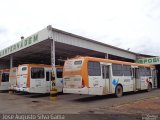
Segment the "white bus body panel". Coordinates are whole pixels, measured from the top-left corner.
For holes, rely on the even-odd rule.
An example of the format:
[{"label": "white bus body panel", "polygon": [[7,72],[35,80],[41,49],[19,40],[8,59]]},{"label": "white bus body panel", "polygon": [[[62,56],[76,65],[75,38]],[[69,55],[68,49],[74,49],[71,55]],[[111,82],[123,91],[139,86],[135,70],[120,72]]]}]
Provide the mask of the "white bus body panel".
[{"label": "white bus body panel", "polygon": [[115,93],[115,89],[118,84],[121,84],[123,88],[123,92],[133,91],[133,78],[132,80],[131,76],[112,76],[112,82],[111,80],[112,87],[111,85],[112,89],[112,93]]},{"label": "white bus body panel", "polygon": [[146,76],[148,77],[141,77],[141,85],[140,89],[143,90],[147,89],[148,87],[149,82],[151,82],[153,86],[153,84],[152,77],[150,76]]},{"label": "white bus body panel", "polygon": [[31,86],[27,89],[28,91],[26,92],[35,93],[49,93],[50,89],[49,91],[47,88],[49,87],[49,89],[51,88],[48,86],[48,81],[45,81],[44,78],[40,79],[41,78],[37,79],[32,79],[31,77],[30,82],[31,80],[30,85]]},{"label": "white bus body panel", "polygon": [[89,82],[89,94],[92,95],[103,95],[105,86],[105,79],[101,79],[103,78],[100,76],[88,76]]},{"label": "white bus body panel", "polygon": [[0,89],[1,90],[9,90],[9,82],[1,82]]},{"label": "white bus body panel", "polygon": [[65,76],[64,79],[64,87],[67,88],[73,88],[77,89],[78,88],[82,88],[82,77],[79,75],[74,75],[72,76]]}]

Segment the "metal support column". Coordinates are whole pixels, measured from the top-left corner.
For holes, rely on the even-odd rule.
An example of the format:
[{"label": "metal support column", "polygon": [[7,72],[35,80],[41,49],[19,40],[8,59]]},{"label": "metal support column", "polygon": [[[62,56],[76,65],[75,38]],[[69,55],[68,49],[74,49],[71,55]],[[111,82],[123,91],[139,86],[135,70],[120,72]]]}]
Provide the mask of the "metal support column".
[{"label": "metal support column", "polygon": [[13,56],[11,54],[10,59],[10,68],[14,67],[13,66]]},{"label": "metal support column", "polygon": [[53,68],[55,65],[55,41],[53,39],[51,42],[51,64]]},{"label": "metal support column", "polygon": [[51,45],[51,58],[52,72],[51,82],[52,81],[51,83],[53,84],[51,84],[50,97],[51,100],[56,100],[57,98],[57,91],[56,86],[55,73],[56,69],[55,71],[55,42],[52,36]]},{"label": "metal support column", "polygon": [[105,59],[108,59],[108,53],[105,53]]},{"label": "metal support column", "polygon": [[[51,82],[52,84],[51,84],[51,91],[50,91],[50,95],[53,91],[58,91],[56,90],[56,80],[55,80],[55,42],[54,39],[52,38],[52,40],[51,40],[51,66],[52,66],[52,73],[51,74],[52,74],[51,80],[52,82]],[[52,96],[52,95],[51,95]],[[51,97],[52,98],[52,97]]]}]

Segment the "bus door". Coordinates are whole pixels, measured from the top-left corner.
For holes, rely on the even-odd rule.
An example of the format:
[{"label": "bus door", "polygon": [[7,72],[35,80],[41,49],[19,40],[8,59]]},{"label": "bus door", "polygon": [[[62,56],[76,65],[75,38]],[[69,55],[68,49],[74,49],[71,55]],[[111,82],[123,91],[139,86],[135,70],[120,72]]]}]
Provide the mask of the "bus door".
[{"label": "bus door", "polygon": [[152,71],[152,76],[153,84],[153,88],[157,88],[157,71],[155,69],[151,69]]},{"label": "bus door", "polygon": [[102,65],[102,78],[105,82],[105,90],[106,94],[110,92],[110,65]]},{"label": "bus door", "polygon": [[134,91],[135,91],[141,88],[141,83],[139,71],[139,68],[132,68],[132,72],[133,76],[132,74],[133,78],[133,85]]},{"label": "bus door", "polygon": [[51,88],[51,71],[50,70],[46,70],[45,75],[46,73],[46,91],[49,92]]},{"label": "bus door", "polygon": [[63,79],[62,81],[63,68],[56,68],[55,71],[55,75],[56,81],[55,82],[56,88],[58,92],[62,92],[63,88]]}]

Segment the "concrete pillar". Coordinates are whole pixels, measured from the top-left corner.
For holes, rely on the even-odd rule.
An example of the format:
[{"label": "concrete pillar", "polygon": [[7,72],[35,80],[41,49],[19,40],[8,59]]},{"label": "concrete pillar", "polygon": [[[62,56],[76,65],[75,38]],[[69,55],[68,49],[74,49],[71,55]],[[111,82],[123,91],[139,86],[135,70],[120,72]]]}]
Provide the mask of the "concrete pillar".
[{"label": "concrete pillar", "polygon": [[108,59],[108,53],[105,53],[105,59]]},{"label": "concrete pillar", "polygon": [[10,59],[10,68],[14,67],[13,66],[13,56],[11,54]]}]

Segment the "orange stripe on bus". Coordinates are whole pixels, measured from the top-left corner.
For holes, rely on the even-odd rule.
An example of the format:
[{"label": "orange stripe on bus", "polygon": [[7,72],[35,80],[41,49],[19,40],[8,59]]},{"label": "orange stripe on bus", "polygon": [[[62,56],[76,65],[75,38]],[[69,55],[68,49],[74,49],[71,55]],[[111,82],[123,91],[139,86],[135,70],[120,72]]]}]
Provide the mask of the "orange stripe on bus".
[{"label": "orange stripe on bus", "polygon": [[84,59],[82,67],[82,77],[84,84],[84,86],[89,87],[88,74],[88,64],[86,60],[87,59]]}]

